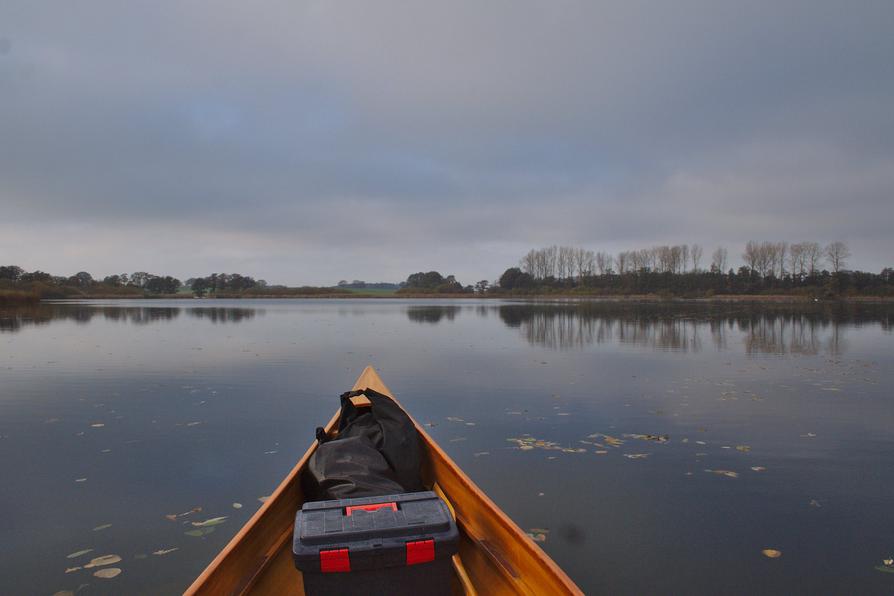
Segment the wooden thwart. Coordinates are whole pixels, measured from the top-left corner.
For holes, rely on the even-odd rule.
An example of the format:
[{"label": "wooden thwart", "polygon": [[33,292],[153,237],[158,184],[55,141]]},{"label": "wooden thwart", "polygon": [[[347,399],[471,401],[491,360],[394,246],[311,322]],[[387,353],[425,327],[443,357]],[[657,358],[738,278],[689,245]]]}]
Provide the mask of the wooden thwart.
[{"label": "wooden thwart", "polygon": [[[454,592],[467,595],[486,594],[583,594],[556,564],[461,471],[415,420],[413,420],[424,444],[424,482],[445,500],[455,516],[460,533],[459,554],[454,559]],[[255,594],[303,595],[301,572],[294,567],[291,551],[292,530],[295,514],[303,503],[300,476],[317,445],[316,440],[269,498],[186,591],[187,595],[232,595]],[[354,385],[354,390],[369,388],[395,399],[372,367],[368,365]],[[324,428],[331,435],[337,427],[338,412]],[[370,407],[362,402],[355,407]]]}]

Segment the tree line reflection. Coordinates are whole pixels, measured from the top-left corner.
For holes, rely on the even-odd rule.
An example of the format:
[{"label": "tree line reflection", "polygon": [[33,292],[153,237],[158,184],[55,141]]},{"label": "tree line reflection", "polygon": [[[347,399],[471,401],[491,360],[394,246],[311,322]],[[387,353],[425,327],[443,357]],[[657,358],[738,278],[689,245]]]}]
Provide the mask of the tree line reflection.
[{"label": "tree line reflection", "polygon": [[[724,350],[731,341],[744,342],[746,353],[791,354],[841,354],[847,349],[843,331],[848,327],[877,326],[889,333],[894,329],[894,304],[848,303],[775,304],[769,303],[653,303],[595,302],[529,303],[415,304],[404,307],[404,312],[411,323],[434,325],[453,322],[463,315],[481,318],[496,316],[506,327],[516,330],[530,344],[555,350],[580,349],[593,344],[617,343],[668,351],[697,352],[707,349]],[[170,321],[183,317],[197,318],[214,323],[237,323],[264,314],[264,309],[220,307],[188,307],[45,304],[0,310],[0,332],[16,332],[28,326],[46,325],[54,321],[71,321],[84,325],[97,319],[139,325]]]},{"label": "tree line reflection", "polygon": [[845,346],[842,330],[849,326],[877,325],[889,333],[894,329],[894,305],[853,303],[819,304],[717,303],[627,303],[582,302],[578,303],[525,303],[459,307],[426,306],[407,308],[407,316],[412,322],[435,323],[454,320],[461,311],[483,316],[495,311],[506,326],[517,330],[529,344],[556,350],[578,349],[592,344],[619,343],[670,351],[699,352],[707,346],[717,350],[726,349],[731,338],[743,338],[747,353],[793,354],[843,353]]},{"label": "tree line reflection", "polygon": [[0,332],[15,332],[29,326],[38,326],[60,321],[71,321],[81,324],[85,324],[97,319],[113,322],[141,325],[175,320],[184,314],[188,317],[208,320],[213,323],[236,323],[253,318],[259,314],[264,314],[264,309],[211,307],[165,307],[103,306],[60,304],[40,304],[32,306],[0,310]]}]

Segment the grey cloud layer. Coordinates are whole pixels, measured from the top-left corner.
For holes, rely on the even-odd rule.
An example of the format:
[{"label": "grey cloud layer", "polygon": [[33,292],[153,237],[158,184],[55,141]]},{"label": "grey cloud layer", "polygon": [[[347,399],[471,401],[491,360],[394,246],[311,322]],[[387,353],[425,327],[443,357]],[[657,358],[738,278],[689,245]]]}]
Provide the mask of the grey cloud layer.
[{"label": "grey cloud layer", "polygon": [[[144,3],[92,2],[46,9],[32,2],[5,2],[0,9],[0,152],[1,260],[61,271],[94,266],[78,260],[110,253],[101,266],[116,270],[162,259],[157,252],[121,244],[100,229],[127,229],[145,242],[158,237],[179,248],[173,233],[201,238],[207,250],[157,265],[181,276],[237,264],[262,268],[266,276],[285,282],[332,283],[334,277],[402,276],[405,268],[447,267],[465,279],[496,276],[510,254],[529,245],[566,242],[613,250],[661,242],[735,243],[754,238],[849,240],[860,266],[877,269],[894,253],[894,242],[881,222],[893,220],[894,118],[894,6],[889,2],[622,3],[554,2],[332,3]],[[79,224],[93,232],[65,251],[54,229]],[[46,246],[40,253],[22,248],[29,238]],[[234,237],[246,247],[241,256],[232,252]]]}]

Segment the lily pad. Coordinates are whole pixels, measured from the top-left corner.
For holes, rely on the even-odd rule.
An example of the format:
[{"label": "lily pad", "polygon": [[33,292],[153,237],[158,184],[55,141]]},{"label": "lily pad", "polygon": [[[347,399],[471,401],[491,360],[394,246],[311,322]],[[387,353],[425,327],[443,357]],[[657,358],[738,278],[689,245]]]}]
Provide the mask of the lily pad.
[{"label": "lily pad", "polygon": [[93,575],[98,578],[106,579],[110,579],[116,577],[122,573],[122,570],[119,568],[110,567],[112,568],[107,568],[96,571]]},{"label": "lily pad", "polygon": [[725,470],[711,470],[709,469],[704,471],[731,478],[738,478],[738,473],[733,471]]},{"label": "lily pad", "polygon": [[84,565],[85,569],[102,566],[108,565],[120,562],[122,560],[120,556],[113,554],[105,555],[92,559],[88,564]]},{"label": "lily pad", "polygon": [[201,522],[191,522],[192,527],[206,527],[215,526],[226,522],[227,516],[223,516],[219,517],[211,518]]},{"label": "lily pad", "polygon": [[71,559],[76,558],[89,553],[93,551],[94,549],[90,548],[92,549],[85,549],[74,552],[66,556],[66,558]]}]

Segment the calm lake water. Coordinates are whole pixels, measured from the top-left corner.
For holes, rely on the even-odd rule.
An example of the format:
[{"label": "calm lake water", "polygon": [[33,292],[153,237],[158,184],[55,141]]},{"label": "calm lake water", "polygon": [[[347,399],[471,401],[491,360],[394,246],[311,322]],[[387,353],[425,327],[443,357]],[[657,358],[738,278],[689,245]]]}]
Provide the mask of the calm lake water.
[{"label": "calm lake water", "polygon": [[[59,302],[0,314],[0,594],[47,594],[67,589],[80,594],[175,594],[183,590],[249,517],[301,455],[365,365],[372,362],[402,402],[457,462],[520,526],[543,539],[542,546],[588,594],[894,594],[894,577],[881,563],[894,553],[894,305],[809,306],[593,304],[374,300]],[[122,573],[111,580],[93,577],[94,568],[70,571],[108,553],[120,556]],[[227,516],[212,532],[195,537],[191,522]],[[767,558],[763,549],[781,550],[781,558]]]}]

